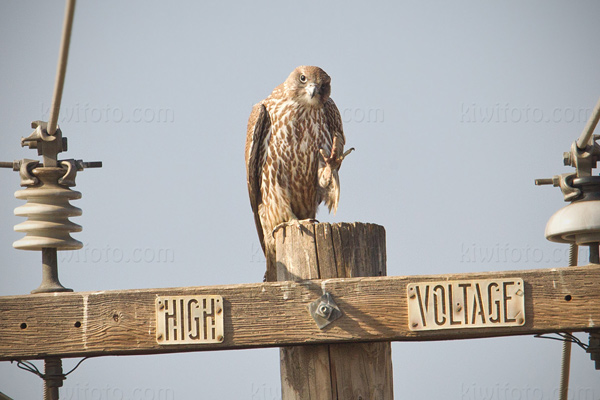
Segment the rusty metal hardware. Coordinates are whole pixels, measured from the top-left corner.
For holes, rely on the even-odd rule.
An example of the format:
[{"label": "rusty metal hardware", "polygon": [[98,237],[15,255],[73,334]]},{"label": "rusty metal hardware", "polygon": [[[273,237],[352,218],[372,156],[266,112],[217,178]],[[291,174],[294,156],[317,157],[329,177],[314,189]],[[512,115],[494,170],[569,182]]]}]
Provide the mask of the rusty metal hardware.
[{"label": "rusty metal hardware", "polygon": [[334,301],[330,293],[325,292],[321,297],[309,305],[309,310],[310,314],[315,321],[318,327],[322,329],[341,317],[342,313],[340,309]]},{"label": "rusty metal hardware", "polygon": [[600,371],[600,332],[591,332],[589,335],[589,345],[586,350],[590,355],[591,359],[595,362],[595,369]]}]

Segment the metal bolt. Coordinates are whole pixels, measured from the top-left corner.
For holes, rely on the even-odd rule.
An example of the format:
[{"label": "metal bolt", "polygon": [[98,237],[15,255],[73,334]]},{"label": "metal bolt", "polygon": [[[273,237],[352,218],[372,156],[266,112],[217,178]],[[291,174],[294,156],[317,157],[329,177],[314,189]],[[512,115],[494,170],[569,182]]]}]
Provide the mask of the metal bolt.
[{"label": "metal bolt", "polygon": [[14,169],[15,162],[0,162],[0,168],[9,168]]},{"label": "metal bolt", "polygon": [[332,313],[333,307],[332,307],[328,304],[324,302],[321,302],[317,308],[316,314],[328,320],[330,319]]},{"label": "metal bolt", "polygon": [[535,181],[535,185],[539,186],[542,185],[553,185],[554,183],[553,179],[549,178],[545,178],[541,179],[536,179]]},{"label": "metal bolt", "polygon": [[308,310],[310,314],[317,324],[317,326],[321,329],[328,325],[342,316],[342,312],[335,303],[330,293],[325,292],[321,297],[310,304]]},{"label": "metal bolt", "polygon": [[216,339],[220,342],[222,342],[224,339],[225,338],[221,335],[218,335]]}]

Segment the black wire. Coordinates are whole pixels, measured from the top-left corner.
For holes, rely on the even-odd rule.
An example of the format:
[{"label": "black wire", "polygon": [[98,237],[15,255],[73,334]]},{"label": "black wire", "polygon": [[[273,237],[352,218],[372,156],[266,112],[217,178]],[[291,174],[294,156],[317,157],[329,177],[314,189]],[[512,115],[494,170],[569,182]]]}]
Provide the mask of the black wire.
[{"label": "black wire", "polygon": [[554,337],[547,334],[537,334],[533,336],[537,338],[556,340],[563,342],[570,342],[575,344],[587,351],[589,346],[583,342],[575,336],[569,333],[562,333],[556,332],[555,335],[560,337]]},{"label": "black wire", "polygon": [[68,372],[63,375],[65,377],[67,376],[77,369],[80,365],[83,362],[89,358],[91,357],[84,357]]},{"label": "black wire", "polygon": [[[43,375],[35,365],[31,362],[26,360],[24,361],[20,360],[16,360],[17,364],[17,367],[24,370],[32,373],[38,376],[43,379],[44,377]],[[13,362],[12,360],[11,363]]]},{"label": "black wire", "polygon": [[[32,373],[38,376],[43,379],[46,379],[46,375],[40,372],[40,370],[31,362],[27,360],[11,360],[11,363],[15,362],[17,363],[17,367],[21,369]],[[61,375],[64,378],[73,372],[86,360],[91,357],[84,357],[68,372]]]}]

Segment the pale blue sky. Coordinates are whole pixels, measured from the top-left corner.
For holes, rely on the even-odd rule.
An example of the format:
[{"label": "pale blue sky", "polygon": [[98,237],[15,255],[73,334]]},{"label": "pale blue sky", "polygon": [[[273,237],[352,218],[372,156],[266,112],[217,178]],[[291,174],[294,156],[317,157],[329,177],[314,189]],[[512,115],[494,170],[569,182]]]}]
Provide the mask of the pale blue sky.
[{"label": "pale blue sky", "polygon": [[[348,146],[357,148],[341,169],[341,197],[337,216],[319,212],[320,221],[362,221],[386,226],[389,276],[543,268],[567,266],[566,245],[548,243],[543,234],[547,219],[564,204],[559,189],[533,186],[533,180],[568,171],[562,164],[562,154],[579,135],[600,94],[599,3],[593,0],[511,1],[267,2],[111,1],[77,3],[60,124],[70,148],[62,157],[104,161],[104,168],[79,173],[76,188],[84,197],[72,203],[83,209],[83,216],[73,219],[84,231],[73,236],[85,244],[84,251],[59,253],[61,281],[78,291],[248,283],[262,280],[264,266],[247,197],[243,151],[247,118],[253,104],[267,96],[298,64],[319,65],[332,77],[332,95],[343,115]],[[511,399],[556,399],[561,344],[528,337],[392,345],[396,399]],[[141,399],[279,399],[278,349],[97,358],[87,361],[65,381],[62,399]],[[65,2],[0,0],[0,161],[36,157],[34,151],[19,148],[20,137],[30,134],[30,121],[48,118]],[[12,227],[23,220],[13,216],[13,209],[23,203],[12,196],[19,187],[18,173],[0,170],[0,256],[3,262],[0,295],[27,294],[40,282],[40,253],[13,250],[11,243],[21,237]],[[41,380],[9,363],[0,363],[0,391],[17,399],[41,398]],[[600,380],[587,354],[574,347],[572,375],[573,399],[600,398]],[[66,369],[77,360],[65,360]]]}]

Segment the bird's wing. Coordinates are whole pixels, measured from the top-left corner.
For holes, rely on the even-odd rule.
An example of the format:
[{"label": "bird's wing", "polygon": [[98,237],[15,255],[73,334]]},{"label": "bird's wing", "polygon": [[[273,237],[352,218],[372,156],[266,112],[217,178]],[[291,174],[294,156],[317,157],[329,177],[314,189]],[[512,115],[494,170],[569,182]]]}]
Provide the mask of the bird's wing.
[{"label": "bird's wing", "polygon": [[328,128],[328,129],[332,136],[332,150],[331,155],[333,156],[340,157],[343,153],[345,142],[345,138],[344,134],[343,129],[342,119],[339,111],[333,100],[329,98],[324,105]]},{"label": "bird's wing", "polygon": [[269,139],[270,139],[270,129],[271,123],[269,115],[264,105],[260,103],[254,106],[251,113],[248,122],[245,155],[247,175],[247,181],[250,201],[260,242],[264,253],[265,249],[264,236],[259,214],[259,206],[262,202],[261,189],[262,171]]}]

